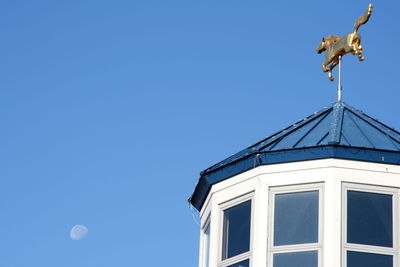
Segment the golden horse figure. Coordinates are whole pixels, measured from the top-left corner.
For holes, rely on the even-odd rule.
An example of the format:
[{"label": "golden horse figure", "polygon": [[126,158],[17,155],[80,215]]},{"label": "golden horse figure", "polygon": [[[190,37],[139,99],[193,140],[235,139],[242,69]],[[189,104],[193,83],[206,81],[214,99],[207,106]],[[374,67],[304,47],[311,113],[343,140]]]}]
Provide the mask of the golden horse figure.
[{"label": "golden horse figure", "polygon": [[[337,35],[332,34],[325,38],[323,38],[321,43],[316,49],[319,54],[326,50],[326,59],[322,66],[324,72],[328,72],[329,79],[333,82],[332,70],[339,62],[339,56],[342,56],[348,53],[352,53],[354,55],[358,55],[359,60],[363,62],[364,58],[362,55],[361,36],[357,32],[360,26],[368,22],[372,12],[373,4],[369,4],[368,8],[364,15],[358,18],[354,26],[354,32],[346,34],[345,36],[340,39]],[[329,66],[327,65],[333,63]]]}]

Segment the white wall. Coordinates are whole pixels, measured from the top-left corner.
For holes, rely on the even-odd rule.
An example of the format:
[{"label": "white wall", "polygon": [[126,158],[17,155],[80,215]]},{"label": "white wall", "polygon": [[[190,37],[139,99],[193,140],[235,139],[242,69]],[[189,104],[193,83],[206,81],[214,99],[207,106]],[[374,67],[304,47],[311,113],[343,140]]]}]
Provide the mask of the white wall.
[{"label": "white wall", "polygon": [[[269,187],[313,183],[324,183],[323,208],[323,220],[322,237],[323,249],[322,262],[324,267],[336,267],[341,266],[341,202],[342,182],[348,182],[375,185],[380,185],[400,188],[400,166],[356,161],[333,159],[317,160],[261,166],[228,179],[212,186],[211,190],[200,213],[202,226],[210,215],[211,217],[210,250],[210,267],[217,267],[219,262],[221,246],[221,205],[238,197],[248,194],[253,194],[253,207],[251,250],[251,267],[267,266],[268,255],[267,251],[268,245],[268,197]],[[199,266],[203,267],[202,258],[203,250],[201,245]]]}]

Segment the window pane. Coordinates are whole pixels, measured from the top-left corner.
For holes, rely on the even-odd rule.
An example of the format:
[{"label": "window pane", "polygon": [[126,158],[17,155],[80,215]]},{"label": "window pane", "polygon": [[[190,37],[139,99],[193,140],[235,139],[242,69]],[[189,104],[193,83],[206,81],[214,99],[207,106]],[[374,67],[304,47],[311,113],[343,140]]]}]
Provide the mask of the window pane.
[{"label": "window pane", "polygon": [[249,250],[250,242],[250,231],[251,209],[251,200],[250,200],[235,206],[224,211],[223,232],[223,245],[222,258],[223,260],[240,254]]},{"label": "window pane", "polygon": [[208,265],[209,259],[209,255],[210,235],[210,224],[209,224],[206,229],[204,233],[204,262],[205,262],[204,266],[206,267],[210,266]]},{"label": "window pane", "polygon": [[273,259],[273,267],[318,267],[318,252],[316,251],[307,251],[305,252],[283,253],[278,254],[274,254]]},{"label": "window pane", "polygon": [[318,243],[318,212],[319,190],[315,191],[311,191],[290,193],[277,194],[275,195],[274,228],[274,246],[307,243]]},{"label": "window pane", "polygon": [[237,263],[236,263],[232,265],[227,266],[229,267],[249,267],[249,260],[247,260]]},{"label": "window pane", "polygon": [[373,193],[348,190],[347,195],[347,219],[348,217],[347,226],[347,243],[354,243],[379,246],[392,247],[393,242],[392,207],[392,195]]},{"label": "window pane", "polygon": [[376,254],[359,252],[349,251],[347,253],[347,267],[393,267],[393,256],[389,255]]}]

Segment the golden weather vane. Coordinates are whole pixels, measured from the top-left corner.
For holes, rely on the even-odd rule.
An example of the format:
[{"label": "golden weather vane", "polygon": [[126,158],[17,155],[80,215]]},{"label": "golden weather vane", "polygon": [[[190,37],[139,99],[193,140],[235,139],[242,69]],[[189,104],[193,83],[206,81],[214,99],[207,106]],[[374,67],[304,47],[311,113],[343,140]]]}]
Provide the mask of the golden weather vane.
[{"label": "golden weather vane", "polygon": [[[364,58],[362,55],[361,36],[357,32],[360,26],[364,24],[368,21],[370,17],[372,12],[373,4],[369,4],[367,11],[360,17],[356,21],[354,28],[354,32],[346,34],[345,36],[340,39],[337,35],[332,34],[323,39],[320,45],[316,49],[319,54],[326,50],[326,59],[322,66],[324,72],[328,72],[329,79],[333,82],[332,70],[335,66],[339,64],[342,56],[348,53],[352,53],[354,55],[358,55],[359,60],[363,62]],[[340,83],[340,64],[339,67],[339,102],[340,100],[340,92],[341,88]],[[327,65],[333,63],[329,66]]]}]

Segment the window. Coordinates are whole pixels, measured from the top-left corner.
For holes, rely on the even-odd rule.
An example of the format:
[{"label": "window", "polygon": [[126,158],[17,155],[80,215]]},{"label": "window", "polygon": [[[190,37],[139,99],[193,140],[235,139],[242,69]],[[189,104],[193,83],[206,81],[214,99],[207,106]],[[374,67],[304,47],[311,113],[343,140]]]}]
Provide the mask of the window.
[{"label": "window", "polygon": [[343,230],[344,228],[343,239],[344,245],[343,247],[345,266],[350,267],[357,267],[361,266],[366,267],[374,266],[387,267],[397,266],[398,244],[397,232],[398,226],[398,189],[374,186],[360,185],[344,183],[343,186]]},{"label": "window", "polygon": [[209,258],[210,240],[210,218],[208,218],[203,229],[203,242],[202,240],[203,246],[203,262],[202,266],[207,267],[209,266]]},{"label": "window", "polygon": [[251,228],[252,206],[252,199],[248,197],[242,197],[221,207],[222,211],[222,224],[221,247],[221,255],[219,263],[219,266],[236,267],[250,267]]},{"label": "window", "polygon": [[270,205],[269,242],[269,258],[270,266],[277,267],[298,267],[302,266],[315,267],[319,266],[320,257],[322,246],[321,238],[322,214],[321,210],[322,190],[322,184],[315,185],[304,185],[270,188]]}]

